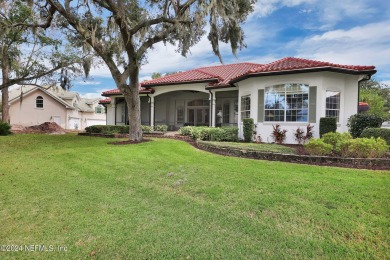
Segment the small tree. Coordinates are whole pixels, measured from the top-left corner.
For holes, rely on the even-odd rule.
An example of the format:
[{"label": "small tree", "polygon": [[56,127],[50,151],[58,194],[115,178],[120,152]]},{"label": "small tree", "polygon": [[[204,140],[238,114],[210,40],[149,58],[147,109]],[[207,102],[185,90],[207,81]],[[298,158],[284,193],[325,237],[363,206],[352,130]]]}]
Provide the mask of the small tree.
[{"label": "small tree", "polygon": [[147,0],[143,1],[123,0],[114,1],[90,0],[78,1],[66,0],[62,1],[54,0],[44,0],[41,8],[48,7],[49,13],[53,15],[57,12],[66,22],[65,26],[74,37],[88,44],[105,63],[110,71],[117,87],[125,97],[129,113],[130,131],[129,140],[139,141],[142,139],[140,109],[140,102],[138,90],[139,86],[139,73],[141,65],[145,62],[147,51],[151,49],[154,44],[161,42],[173,44],[177,43],[178,51],[185,56],[188,52],[190,47],[196,44],[205,33],[205,29],[208,20],[210,27],[208,38],[215,54],[222,61],[219,48],[219,42],[230,42],[233,53],[244,46],[244,34],[240,26],[245,20],[253,8],[255,0],[238,0],[232,1],[210,0],[188,0],[184,1],[170,0]]},{"label": "small tree", "polygon": [[349,127],[349,131],[353,138],[357,138],[360,136],[364,129],[369,128],[377,128],[381,127],[382,123],[383,123],[384,119],[375,115],[372,115],[364,113],[359,113],[361,114],[356,114],[352,116],[348,119],[348,123],[347,126]]}]

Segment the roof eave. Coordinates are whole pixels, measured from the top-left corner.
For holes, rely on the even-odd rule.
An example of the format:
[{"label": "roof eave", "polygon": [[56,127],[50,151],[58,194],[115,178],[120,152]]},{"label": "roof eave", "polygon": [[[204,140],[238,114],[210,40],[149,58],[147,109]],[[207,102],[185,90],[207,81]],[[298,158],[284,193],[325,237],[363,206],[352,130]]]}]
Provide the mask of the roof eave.
[{"label": "roof eave", "polygon": [[212,79],[208,79],[192,81],[187,81],[164,83],[166,82],[162,83],[155,84],[143,85],[141,82],[141,86],[145,88],[149,88],[161,86],[176,85],[194,84],[195,83],[205,83],[218,82],[219,80],[220,79],[213,78]]},{"label": "roof eave", "polygon": [[343,68],[325,67],[315,67],[317,68],[298,69],[294,70],[274,71],[266,72],[262,72],[248,73],[230,81],[231,84],[233,84],[246,79],[248,78],[255,77],[270,76],[279,75],[296,74],[300,73],[321,72],[326,71],[354,75],[358,75],[365,74],[372,75],[376,73],[378,71],[374,70],[355,70]]}]

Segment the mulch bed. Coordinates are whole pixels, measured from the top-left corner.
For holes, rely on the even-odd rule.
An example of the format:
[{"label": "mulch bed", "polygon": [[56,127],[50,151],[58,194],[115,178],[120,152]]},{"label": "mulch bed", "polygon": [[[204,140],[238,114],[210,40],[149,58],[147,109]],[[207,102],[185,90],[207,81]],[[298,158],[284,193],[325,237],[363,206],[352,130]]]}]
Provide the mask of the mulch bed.
[{"label": "mulch bed", "polygon": [[129,140],[114,142],[110,142],[107,144],[116,145],[125,145],[138,144],[148,142],[153,140],[147,139],[143,139],[140,141],[133,141]]}]

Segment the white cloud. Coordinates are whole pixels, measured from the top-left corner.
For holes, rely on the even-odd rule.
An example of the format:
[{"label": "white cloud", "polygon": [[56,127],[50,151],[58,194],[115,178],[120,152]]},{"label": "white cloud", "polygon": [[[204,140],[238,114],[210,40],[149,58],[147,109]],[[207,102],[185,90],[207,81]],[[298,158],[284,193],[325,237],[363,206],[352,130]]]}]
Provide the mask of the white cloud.
[{"label": "white cloud", "polygon": [[368,0],[345,0],[341,1],[327,0],[259,0],[255,5],[254,11],[250,18],[257,17],[267,17],[275,11],[284,7],[290,7],[303,6],[299,13],[306,14],[314,13],[315,12],[318,17],[318,21],[322,24],[321,27],[323,29],[330,28],[343,19],[353,17],[358,18],[362,16],[367,16],[379,11],[375,9],[375,4]]},{"label": "white cloud", "polygon": [[79,95],[83,98],[93,99],[96,98],[103,98],[101,95],[101,93],[83,93],[85,94],[81,94]]}]

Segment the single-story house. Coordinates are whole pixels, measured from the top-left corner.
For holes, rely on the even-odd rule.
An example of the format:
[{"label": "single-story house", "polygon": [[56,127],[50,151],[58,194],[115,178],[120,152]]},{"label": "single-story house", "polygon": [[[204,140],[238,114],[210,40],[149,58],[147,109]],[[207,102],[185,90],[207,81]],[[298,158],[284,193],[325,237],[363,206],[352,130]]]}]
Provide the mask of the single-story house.
[{"label": "single-story house", "polygon": [[61,88],[55,87],[51,87],[47,88],[29,85],[24,86],[19,86],[17,89],[10,91],[9,97],[11,125],[18,125],[27,126],[38,125],[47,122],[54,122],[65,129],[81,130],[90,125],[106,125],[106,118],[105,109],[103,105],[99,104],[99,98],[91,99],[81,98],[79,94],[75,92],[66,91]]},{"label": "single-story house", "polygon": [[[142,124],[154,126],[161,124],[167,124],[170,130],[175,130],[185,125],[206,126],[238,126],[242,138],[242,118],[254,118],[257,133],[264,141],[272,142],[271,134],[273,125],[280,124],[281,128],[288,130],[286,143],[295,143],[293,133],[298,127],[305,129],[308,124],[314,125],[314,136],[319,138],[319,121],[321,117],[337,117],[338,131],[343,132],[347,131],[347,121],[350,116],[358,112],[359,82],[370,78],[376,71],[374,66],[361,66],[343,65],[298,58],[287,57],[268,64],[242,63],[205,67],[177,73],[140,83],[141,115]],[[100,101],[107,108],[107,124],[118,125],[128,124],[127,109],[123,96],[118,89],[106,91],[102,95],[107,98]]]}]

